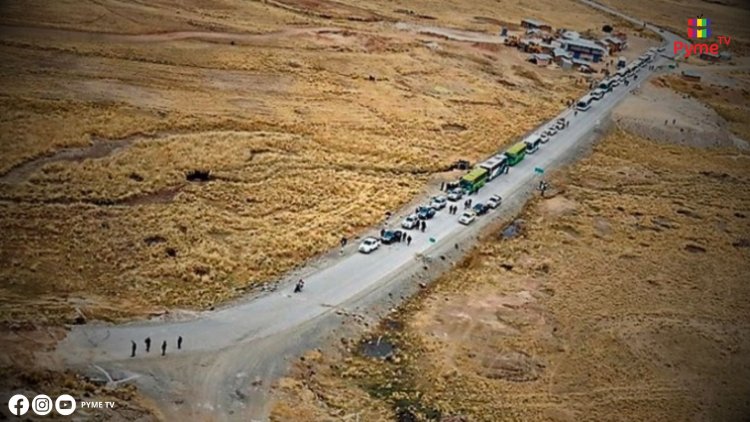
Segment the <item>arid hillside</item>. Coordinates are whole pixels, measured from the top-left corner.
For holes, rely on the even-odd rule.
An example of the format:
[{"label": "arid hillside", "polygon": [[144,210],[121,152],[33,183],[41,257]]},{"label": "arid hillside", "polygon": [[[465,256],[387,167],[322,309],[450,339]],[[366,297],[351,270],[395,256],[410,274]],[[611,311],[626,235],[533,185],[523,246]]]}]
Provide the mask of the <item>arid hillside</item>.
[{"label": "arid hillside", "polygon": [[461,265],[443,276],[437,283],[361,341],[342,341],[336,352],[310,352],[291,377],[279,383],[275,420],[338,420],[359,414],[360,420],[525,421],[744,421],[750,410],[747,400],[750,389],[750,286],[747,282],[750,265],[750,155],[733,148],[699,148],[651,142],[617,130],[595,147],[592,155],[552,179],[555,195],[533,201],[513,224],[490,233]]},{"label": "arid hillside", "polygon": [[461,42],[419,32],[425,27],[482,30],[491,41],[503,24],[517,27],[521,17],[538,15],[554,25],[583,31],[599,29],[608,18],[575,2],[532,1],[518,7],[480,0],[449,6],[425,2],[244,1],[126,2],[106,0],[77,2],[4,2],[0,8],[0,202],[0,261],[0,319],[54,323],[96,319],[117,320],[164,312],[169,308],[207,309],[270,280],[334,246],[342,236],[354,236],[424,189],[431,179],[459,158],[475,160],[499,149],[559,110],[563,103],[586,89],[575,72],[536,68],[515,49],[488,42]]}]

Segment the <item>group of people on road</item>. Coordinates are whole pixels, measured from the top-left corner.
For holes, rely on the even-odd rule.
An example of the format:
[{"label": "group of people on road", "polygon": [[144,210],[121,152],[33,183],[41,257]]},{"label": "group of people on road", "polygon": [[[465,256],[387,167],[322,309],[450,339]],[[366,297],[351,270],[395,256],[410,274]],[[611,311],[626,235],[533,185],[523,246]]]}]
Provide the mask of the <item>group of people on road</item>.
[{"label": "group of people on road", "polygon": [[[131,339],[131,358],[136,356],[137,348],[137,343]],[[152,341],[150,337],[148,337],[144,340],[145,346],[145,350],[148,354],[150,351]],[[161,356],[165,356],[167,348],[167,340],[163,340],[161,347]],[[177,349],[181,351],[183,340],[182,336],[178,336],[177,341]]]},{"label": "group of people on road", "polygon": [[464,201],[464,209],[467,209],[471,207],[472,203],[472,199],[468,199]]},{"label": "group of people on road", "polygon": [[456,215],[458,211],[458,206],[456,205],[450,205],[448,209],[449,210],[449,214],[454,215]]}]

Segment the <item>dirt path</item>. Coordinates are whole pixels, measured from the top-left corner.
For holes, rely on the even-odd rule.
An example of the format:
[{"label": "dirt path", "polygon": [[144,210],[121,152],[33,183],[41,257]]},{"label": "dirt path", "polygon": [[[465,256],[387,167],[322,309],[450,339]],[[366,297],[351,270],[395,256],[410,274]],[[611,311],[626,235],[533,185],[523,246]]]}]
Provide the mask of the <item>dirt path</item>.
[{"label": "dirt path", "polygon": [[19,26],[0,25],[0,33],[15,38],[24,38],[29,36],[46,37],[52,39],[63,39],[89,41],[95,40],[100,42],[123,43],[153,43],[186,40],[195,40],[211,42],[259,43],[284,38],[296,37],[321,33],[342,31],[342,28],[332,27],[289,28],[274,32],[253,34],[249,33],[216,32],[208,31],[186,31],[137,34],[124,34],[100,32],[91,32],[82,30]]},{"label": "dirt path", "polygon": [[423,26],[400,22],[395,25],[397,29],[404,31],[408,31],[422,34],[431,35],[455,41],[479,43],[499,44],[503,44],[506,37],[481,32],[461,30],[434,26]]}]

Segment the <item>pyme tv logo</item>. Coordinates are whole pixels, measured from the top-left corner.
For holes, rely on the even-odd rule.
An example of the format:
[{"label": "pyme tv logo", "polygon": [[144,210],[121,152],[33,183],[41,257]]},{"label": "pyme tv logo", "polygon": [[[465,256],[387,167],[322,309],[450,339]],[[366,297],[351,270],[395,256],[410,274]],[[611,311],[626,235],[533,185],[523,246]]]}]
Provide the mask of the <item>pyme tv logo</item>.
[{"label": "pyme tv logo", "polygon": [[711,36],[710,21],[708,18],[703,18],[701,14],[701,16],[697,18],[692,18],[688,19],[688,27],[687,31],[689,39],[705,39]]},{"label": "pyme tv logo", "polygon": [[730,45],[731,37],[726,35],[720,35],[716,36],[717,42],[708,43],[706,39],[712,36],[712,32],[710,28],[711,22],[701,14],[696,18],[692,18],[688,19],[688,37],[692,39],[701,40],[706,40],[703,42],[698,42],[692,43],[675,40],[673,46],[673,51],[675,58],[679,58],[684,52],[684,58],[686,59],[693,55],[697,55],[703,59],[715,61],[720,59],[719,48],[723,45],[727,47]]}]

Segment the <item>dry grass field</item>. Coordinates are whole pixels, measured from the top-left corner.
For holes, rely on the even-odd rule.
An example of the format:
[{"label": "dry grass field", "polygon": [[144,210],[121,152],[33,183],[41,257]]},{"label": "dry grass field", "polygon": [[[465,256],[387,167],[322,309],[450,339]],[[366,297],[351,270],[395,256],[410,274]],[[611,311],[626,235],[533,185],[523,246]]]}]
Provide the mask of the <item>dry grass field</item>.
[{"label": "dry grass field", "polygon": [[[561,104],[584,90],[573,73],[536,68],[514,49],[452,41],[398,29],[396,22],[497,32],[501,24],[532,16],[577,30],[598,29],[608,18],[569,0],[562,3],[543,0],[515,4],[478,0],[449,6],[430,2],[238,1],[234,0],[129,2],[108,1],[2,2],[0,17],[0,213],[0,320],[32,320],[43,323],[68,322],[79,316],[109,320],[138,317],[172,308],[205,309],[237,296],[259,282],[269,281],[335,245],[341,235],[354,236],[424,189],[432,178],[459,157],[474,160],[497,150],[560,109]],[[208,181],[186,180],[195,171],[211,171]]]},{"label": "dry grass field", "polygon": [[[467,259],[363,340],[343,343],[338,352],[310,352],[291,377],[280,382],[274,420],[359,420],[524,421],[745,421],[750,411],[750,286],[747,278],[750,264],[750,156],[735,149],[708,149],[653,143],[618,130],[595,147],[592,155],[551,181],[557,192],[552,198],[533,200],[518,220],[521,235],[505,239],[500,228],[487,235]],[[366,356],[379,344],[392,345],[395,350],[383,360]]]}]

